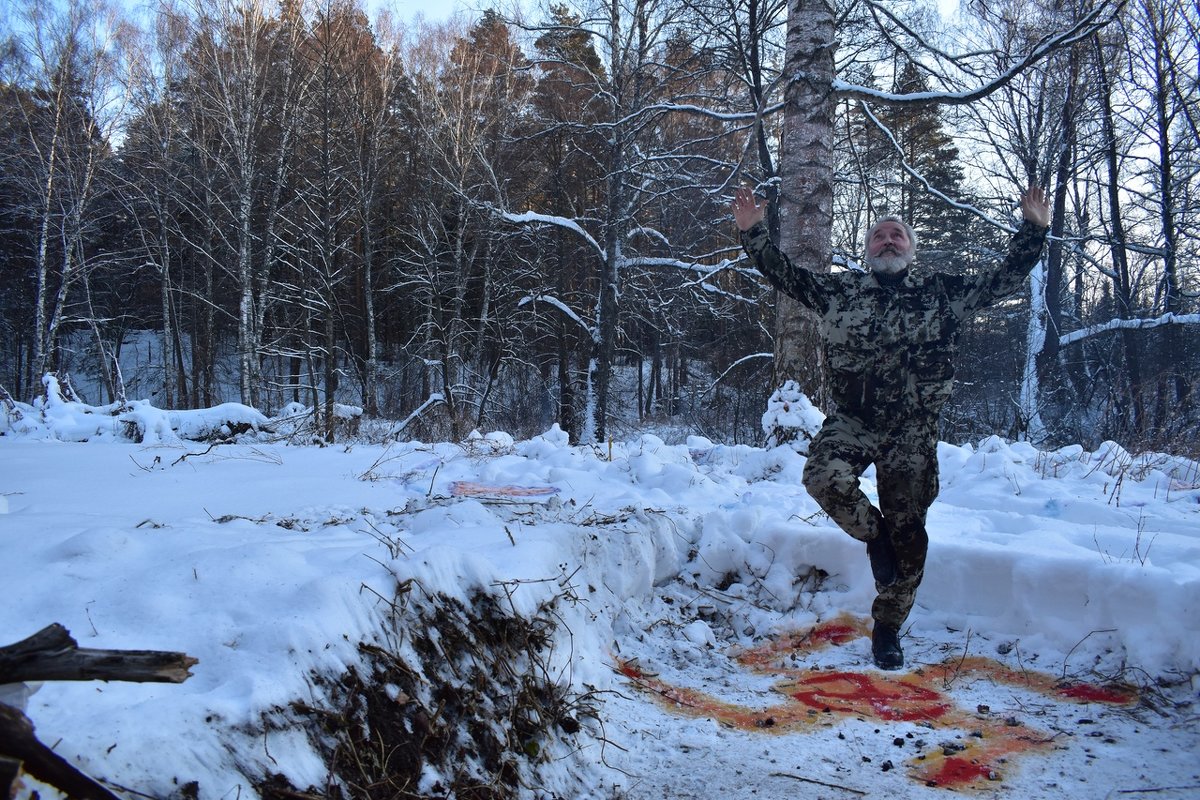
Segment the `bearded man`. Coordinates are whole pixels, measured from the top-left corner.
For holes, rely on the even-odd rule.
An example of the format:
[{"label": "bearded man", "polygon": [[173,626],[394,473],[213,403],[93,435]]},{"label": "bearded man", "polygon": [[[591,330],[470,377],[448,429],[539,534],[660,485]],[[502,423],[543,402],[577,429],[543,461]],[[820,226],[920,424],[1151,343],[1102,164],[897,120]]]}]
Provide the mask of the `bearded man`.
[{"label": "bearded man", "polygon": [[[896,216],[881,219],[867,231],[865,261],[869,269],[819,273],[794,266],[771,241],[763,221],[766,209],[747,188],[739,190],[730,205],[745,251],[772,285],[819,315],[821,337],[825,348],[834,409],[810,444],[802,481],[822,509],[848,534],[865,543],[877,592],[873,605],[872,656],[878,668],[899,670],[904,662],[899,636],[923,577],[928,543],[926,514],[938,492],[937,438],[939,413],[951,394],[956,348],[962,324],[970,315],[1019,289],[1041,254],[1051,213],[1042,189],[1031,186],[1019,201],[1023,220],[1002,262],[970,276],[910,269],[918,244],[912,228]],[[879,506],[874,506],[859,487],[859,478],[871,464],[875,464]]]}]

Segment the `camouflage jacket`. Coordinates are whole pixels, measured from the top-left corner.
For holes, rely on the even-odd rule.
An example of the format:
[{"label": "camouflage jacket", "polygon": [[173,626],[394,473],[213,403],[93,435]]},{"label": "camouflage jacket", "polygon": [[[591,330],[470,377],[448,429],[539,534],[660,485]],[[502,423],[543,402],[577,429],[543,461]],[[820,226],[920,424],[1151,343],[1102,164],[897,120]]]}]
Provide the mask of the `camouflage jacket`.
[{"label": "camouflage jacket", "polygon": [[878,277],[874,272],[856,270],[821,274],[794,266],[770,240],[763,222],[742,233],[742,245],[759,270],[775,287],[818,314],[828,364],[832,398],[839,412],[851,415],[870,424],[888,424],[916,418],[935,419],[952,392],[955,353],[962,323],[974,312],[1019,289],[1039,257],[1046,230],[1026,221],[1014,236],[1004,261],[973,276],[907,271],[899,275]]}]

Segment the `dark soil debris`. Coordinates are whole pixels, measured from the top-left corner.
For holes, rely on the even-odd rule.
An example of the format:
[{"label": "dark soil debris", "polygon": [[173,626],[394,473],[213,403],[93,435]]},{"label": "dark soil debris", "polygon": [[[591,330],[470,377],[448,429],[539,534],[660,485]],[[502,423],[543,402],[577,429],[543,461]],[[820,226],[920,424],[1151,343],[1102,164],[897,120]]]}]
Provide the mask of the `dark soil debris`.
[{"label": "dark soil debris", "polygon": [[[551,750],[561,739],[587,734],[580,719],[597,719],[597,706],[589,694],[578,694],[555,679],[548,663],[557,619],[551,602],[529,618],[516,614],[503,597],[478,590],[466,602],[439,593],[417,599],[418,592],[403,594],[393,609],[394,646],[360,643],[365,669],[350,668],[336,681],[313,675],[314,693],[324,701],[293,705],[291,710],[330,768],[326,786],[294,787],[282,775],[267,776],[256,786],[264,800],[289,800],[306,795],[339,800],[400,800],[452,796],[464,800],[511,800],[539,783],[536,770],[552,757]],[[444,779],[422,791],[419,780],[431,769]]]}]

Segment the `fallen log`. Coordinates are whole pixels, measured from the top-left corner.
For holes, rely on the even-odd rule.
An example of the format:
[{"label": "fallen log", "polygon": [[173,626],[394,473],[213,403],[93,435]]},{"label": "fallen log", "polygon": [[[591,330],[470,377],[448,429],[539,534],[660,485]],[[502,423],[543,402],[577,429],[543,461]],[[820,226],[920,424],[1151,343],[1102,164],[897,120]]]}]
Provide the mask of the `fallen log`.
[{"label": "fallen log", "polygon": [[0,789],[6,789],[7,793],[4,797],[13,797],[12,788],[15,781],[19,778],[22,771],[22,766],[21,762],[11,758],[0,756]]},{"label": "fallen log", "polygon": [[0,684],[52,680],[114,680],[136,682],[162,682],[181,683],[191,676],[190,667],[198,663],[197,659],[178,652],[139,650],[114,650],[81,648],[62,624],[54,623],[20,642],[0,648]]},{"label": "fallen log", "polygon": [[[80,648],[67,629],[57,622],[23,640],[0,648],[0,685],[34,681],[65,680],[79,681],[90,680],[181,683],[191,676],[190,670],[199,660],[179,652]],[[78,770],[37,739],[33,724],[20,709],[0,702],[0,798],[11,797],[14,783],[21,774],[27,774],[62,791],[69,797],[84,800],[120,800],[113,793]]]},{"label": "fallen log", "polygon": [[0,704],[0,762],[4,763],[0,770],[0,778],[7,777],[7,782],[0,780],[0,788],[5,790],[5,797],[11,797],[12,785],[22,772],[58,789],[69,797],[84,800],[120,800],[113,793],[75,768],[36,738],[34,726],[22,711],[5,704]]}]

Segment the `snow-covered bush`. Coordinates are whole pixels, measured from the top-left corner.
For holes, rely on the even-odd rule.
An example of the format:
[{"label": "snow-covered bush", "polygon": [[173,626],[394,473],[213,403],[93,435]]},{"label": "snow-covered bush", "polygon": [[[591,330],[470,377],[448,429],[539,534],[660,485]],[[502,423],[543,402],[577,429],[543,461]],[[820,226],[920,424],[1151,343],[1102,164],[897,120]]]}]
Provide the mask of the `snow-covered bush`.
[{"label": "snow-covered bush", "polygon": [[808,454],[808,444],[820,429],[826,417],[800,389],[796,382],[789,380],[774,392],[768,401],[767,409],[762,418],[762,428],[767,437],[767,448],[788,444],[801,454]]}]

